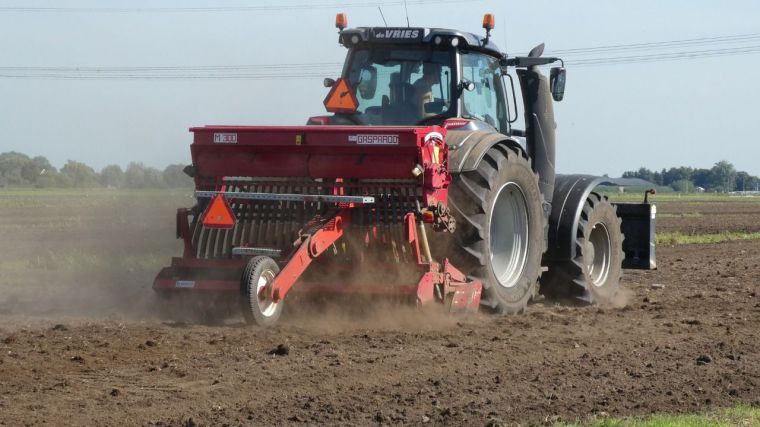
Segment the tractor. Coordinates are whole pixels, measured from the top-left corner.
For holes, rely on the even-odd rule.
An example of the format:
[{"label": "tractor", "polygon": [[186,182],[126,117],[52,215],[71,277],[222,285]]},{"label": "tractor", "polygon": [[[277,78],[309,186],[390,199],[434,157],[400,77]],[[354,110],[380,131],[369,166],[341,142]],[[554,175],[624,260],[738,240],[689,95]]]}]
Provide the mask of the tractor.
[{"label": "tractor", "polygon": [[[654,241],[655,206],[649,203],[612,203],[595,188],[606,178],[555,174],[555,121],[552,104],[564,98],[566,71],[562,58],[543,56],[543,43],[526,55],[511,57],[501,52],[490,37],[495,18],[489,13],[483,19],[484,36],[445,28],[375,27],[348,28],[345,14],[336,15],[339,43],[348,50],[340,78],[323,80],[329,92],[323,103],[329,114],[309,118],[306,126],[206,126],[193,128],[192,163],[185,171],[194,179],[197,205],[177,211],[177,236],[184,242],[184,253],[159,273],[152,287],[161,295],[228,295],[239,303],[246,321],[264,327],[276,325],[291,290],[320,295],[355,294],[404,297],[422,306],[437,304],[452,312],[489,311],[502,314],[521,313],[536,296],[587,304],[610,305],[617,300],[623,268],[656,269]],[[540,70],[554,64],[547,78]],[[523,103],[517,106],[517,86]]]}]

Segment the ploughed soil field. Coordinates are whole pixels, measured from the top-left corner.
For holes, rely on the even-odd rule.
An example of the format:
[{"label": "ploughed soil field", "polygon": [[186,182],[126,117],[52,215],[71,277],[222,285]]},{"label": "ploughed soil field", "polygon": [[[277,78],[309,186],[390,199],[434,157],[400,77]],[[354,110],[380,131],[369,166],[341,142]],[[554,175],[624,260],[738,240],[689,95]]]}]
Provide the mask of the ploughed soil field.
[{"label": "ploughed soil field", "polygon": [[[353,425],[392,424],[531,425],[667,412],[700,412],[741,403],[760,405],[760,240],[750,240],[701,245],[659,246],[657,271],[625,271],[623,282],[629,293],[626,308],[567,307],[543,299],[532,304],[525,315],[502,317],[484,314],[461,319],[390,304],[353,301],[305,307],[291,304],[288,317],[274,330],[257,330],[234,316],[219,326],[180,322],[151,296],[150,283],[157,270],[182,248],[173,238],[173,208],[192,203],[184,193],[108,192],[103,190],[89,194],[0,192],[0,425],[270,425],[314,423]],[[760,223],[760,202],[728,199],[721,202],[658,203],[659,229],[689,234],[726,231],[757,231]]]},{"label": "ploughed soil field", "polygon": [[760,204],[748,200],[731,202],[716,201],[704,202],[694,202],[690,201],[678,202],[658,203],[658,212],[665,215],[658,219],[658,232],[681,232],[687,234],[718,233],[726,231],[750,232],[760,232]]}]

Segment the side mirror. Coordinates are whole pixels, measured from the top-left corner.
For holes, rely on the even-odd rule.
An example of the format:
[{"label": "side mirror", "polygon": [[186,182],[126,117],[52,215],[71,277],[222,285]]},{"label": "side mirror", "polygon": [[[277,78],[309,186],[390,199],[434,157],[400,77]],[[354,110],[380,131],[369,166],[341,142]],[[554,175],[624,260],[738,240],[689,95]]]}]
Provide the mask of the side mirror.
[{"label": "side mirror", "polygon": [[362,99],[370,99],[374,98],[377,87],[377,69],[373,66],[366,67],[368,68],[363,68],[360,72],[358,87],[358,93]]},{"label": "side mirror", "polygon": [[334,86],[336,82],[334,79],[330,78],[325,78],[323,81],[323,83],[324,87],[329,88]]},{"label": "side mirror", "polygon": [[562,100],[564,96],[566,77],[566,72],[565,68],[559,67],[555,67],[550,69],[550,87],[552,94],[553,99],[558,102]]},{"label": "side mirror", "polygon": [[462,80],[459,84],[459,87],[460,91],[464,90],[471,91],[475,90],[476,86],[474,82],[466,80]]}]

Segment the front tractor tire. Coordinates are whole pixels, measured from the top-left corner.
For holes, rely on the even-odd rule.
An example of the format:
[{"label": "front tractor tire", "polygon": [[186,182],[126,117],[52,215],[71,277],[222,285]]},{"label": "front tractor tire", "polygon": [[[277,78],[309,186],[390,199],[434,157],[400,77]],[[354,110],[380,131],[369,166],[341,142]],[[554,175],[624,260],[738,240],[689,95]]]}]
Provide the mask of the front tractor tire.
[{"label": "front tractor tire", "polygon": [[592,192],[584,203],[575,239],[576,257],[572,260],[550,265],[548,271],[541,277],[541,292],[549,298],[572,300],[607,307],[618,305],[624,254],[622,248],[624,237],[621,231],[621,219],[617,216],[616,209],[605,196]]},{"label": "front tractor tire", "polygon": [[544,217],[537,175],[532,171],[529,161],[519,148],[497,144],[487,152],[475,170],[454,175],[449,193],[449,204],[458,225],[454,237],[456,249],[451,257],[457,267],[469,276],[481,280],[483,287],[482,305],[489,307],[498,313],[507,314],[522,312],[536,293],[538,280],[541,272],[541,260],[545,245],[543,233]]},{"label": "front tractor tire", "polygon": [[273,302],[271,295],[271,289],[272,283],[280,270],[278,265],[273,259],[263,256],[258,256],[249,260],[242,277],[241,283],[242,299],[242,312],[247,323],[257,325],[264,328],[274,326],[281,316],[284,301]]}]

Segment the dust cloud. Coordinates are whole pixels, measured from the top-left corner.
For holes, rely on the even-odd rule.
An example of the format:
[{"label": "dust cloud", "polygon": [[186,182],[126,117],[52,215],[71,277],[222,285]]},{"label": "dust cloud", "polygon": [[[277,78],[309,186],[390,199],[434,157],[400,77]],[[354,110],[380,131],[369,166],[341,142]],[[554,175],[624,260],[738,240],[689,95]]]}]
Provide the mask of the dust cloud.
[{"label": "dust cloud", "polygon": [[144,319],[150,317],[154,298],[150,285],[159,268],[182,250],[180,242],[174,239],[174,212],[177,207],[191,204],[187,193],[154,191],[134,192],[101,190],[75,192],[42,192],[0,200],[0,228],[3,238],[0,247],[0,314],[18,319],[95,318]]},{"label": "dust cloud", "polygon": [[[232,299],[159,298],[151,288],[153,279],[162,267],[168,265],[172,256],[180,256],[182,243],[174,237],[174,214],[177,207],[193,205],[187,194],[174,194],[158,191],[134,192],[112,192],[100,190],[73,195],[36,194],[16,204],[0,204],[0,227],[4,230],[3,243],[0,247],[0,312],[5,324],[14,323],[21,325],[36,322],[84,322],[102,319],[118,321],[134,321],[231,325],[243,323],[239,301]],[[371,299],[335,297],[316,299],[299,296],[297,290],[286,301],[286,311],[282,319],[284,325],[307,331],[335,331],[355,329],[382,329],[427,330],[450,326],[459,320],[448,316],[443,306],[436,304],[421,310],[416,308],[414,300]],[[402,268],[394,272],[362,269],[342,278],[352,283],[377,282],[378,276],[389,281],[389,275],[398,278],[409,274]]]},{"label": "dust cloud", "polygon": [[615,309],[619,309],[627,307],[634,294],[633,291],[625,287],[621,286],[619,290],[610,302],[609,307]]},{"label": "dust cloud", "polygon": [[[174,235],[174,214],[177,207],[193,205],[191,194],[159,191],[131,192],[99,190],[73,195],[41,194],[11,203],[0,204],[0,229],[3,233],[3,243],[0,247],[0,312],[5,324],[16,322],[111,319],[117,321],[176,322],[218,325],[239,324],[243,322],[239,300],[229,299],[160,298],[150,289],[155,275],[183,250],[181,243]],[[283,324],[307,331],[323,332],[362,329],[422,331],[451,327],[463,318],[449,315],[441,304],[433,303],[421,309],[417,308],[413,299],[368,298],[327,296],[316,298],[300,297],[297,286],[286,302]],[[399,282],[408,285],[420,273],[414,271],[412,259],[405,259],[394,272],[371,267],[374,263],[355,260],[361,268],[351,269],[348,277],[341,277],[342,281],[354,284]],[[451,247],[451,236],[429,233],[434,247]],[[623,307],[627,304],[629,292],[623,291],[614,302],[613,307]],[[363,241],[349,242],[348,247],[363,245]],[[328,274],[321,277],[329,284]],[[406,252],[401,258],[408,258],[412,255]]]}]

